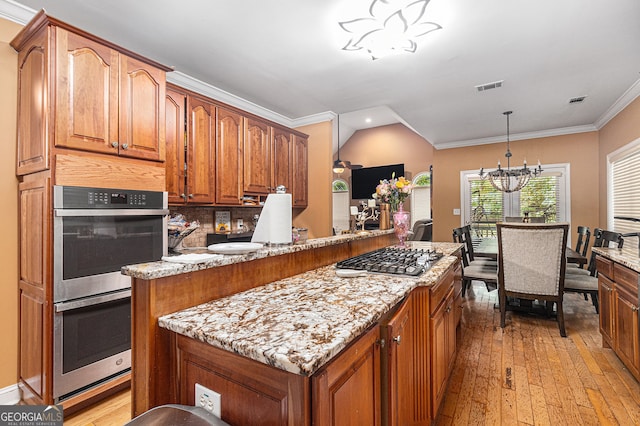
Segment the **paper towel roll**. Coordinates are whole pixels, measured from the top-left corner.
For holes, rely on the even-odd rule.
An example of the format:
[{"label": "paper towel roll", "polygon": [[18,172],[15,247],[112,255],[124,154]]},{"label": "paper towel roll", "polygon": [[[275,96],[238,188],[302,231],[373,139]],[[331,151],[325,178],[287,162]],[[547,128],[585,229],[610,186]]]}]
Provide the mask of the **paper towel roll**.
[{"label": "paper towel roll", "polygon": [[291,194],[269,194],[266,200],[255,229],[251,241],[266,244],[292,244],[292,203]]}]

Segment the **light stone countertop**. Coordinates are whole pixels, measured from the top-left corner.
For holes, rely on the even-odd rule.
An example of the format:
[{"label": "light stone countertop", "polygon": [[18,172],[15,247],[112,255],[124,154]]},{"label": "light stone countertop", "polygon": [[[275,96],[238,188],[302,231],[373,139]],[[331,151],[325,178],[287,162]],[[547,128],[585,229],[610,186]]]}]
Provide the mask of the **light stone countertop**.
[{"label": "light stone countertop", "polygon": [[[121,274],[141,279],[155,279],[237,263],[275,256],[344,243],[350,241],[360,240],[382,235],[393,233],[393,230],[376,230],[361,234],[347,234],[309,240],[305,243],[273,247],[264,247],[252,253],[237,255],[221,255],[214,259],[199,263],[181,263],[160,261],[124,266],[121,270]],[[206,247],[199,250],[192,250],[186,249],[185,252],[207,252]]]},{"label": "light stone countertop", "polygon": [[621,264],[635,271],[640,273],[640,258],[637,247],[624,247],[623,249],[613,248],[605,248],[593,247],[592,251],[604,257]]},{"label": "light stone countertop", "polygon": [[336,277],[334,265],[317,269],[243,292],[160,317],[159,326],[211,345],[296,374],[311,375],[370,327],[402,300],[416,287],[433,285],[456,260],[451,254],[462,246],[455,243],[409,243],[417,248],[435,249],[446,255],[419,277],[412,277],[371,273],[364,277],[352,278]]}]

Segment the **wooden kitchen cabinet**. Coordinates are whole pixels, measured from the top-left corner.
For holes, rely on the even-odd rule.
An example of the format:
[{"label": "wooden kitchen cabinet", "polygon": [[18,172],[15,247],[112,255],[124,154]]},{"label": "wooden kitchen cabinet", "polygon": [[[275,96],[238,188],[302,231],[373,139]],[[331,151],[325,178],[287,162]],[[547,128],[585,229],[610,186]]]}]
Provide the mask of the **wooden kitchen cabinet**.
[{"label": "wooden kitchen cabinet", "polygon": [[190,95],[187,99],[187,114],[189,121],[187,133],[187,144],[186,189],[185,198],[186,202],[212,204],[215,200],[215,181],[214,177],[215,163],[214,157],[215,149],[215,134],[216,130],[215,117],[215,106],[206,100]]},{"label": "wooden kitchen cabinet", "polygon": [[312,424],[321,425],[381,425],[380,386],[380,326],[376,325],[357,340],[312,377]]},{"label": "wooden kitchen cabinet", "polygon": [[[386,363],[388,381],[387,402],[387,416],[389,425],[407,425],[412,423],[415,406],[414,402],[418,397],[414,375],[415,364],[414,360],[416,343],[414,338],[415,334],[413,325],[415,318],[412,305],[414,292],[412,293],[389,321],[384,339],[386,343],[387,356]],[[428,403],[424,408],[428,411]]]},{"label": "wooden kitchen cabinet", "polygon": [[217,130],[215,158],[216,158],[216,195],[215,200],[217,204],[234,205],[238,205],[242,204],[243,189],[243,152],[244,130],[243,126],[244,118],[240,113],[224,107],[217,106]]},{"label": "wooden kitchen cabinet", "polygon": [[50,178],[48,171],[29,175],[19,185],[20,254],[19,263],[19,380],[18,384],[23,396],[23,401],[32,404],[40,404],[44,401],[52,401],[52,384],[50,372],[52,368],[52,345],[53,321],[52,304],[47,302],[50,291],[50,258],[49,253],[51,225],[49,212],[51,196]]},{"label": "wooden kitchen cabinet", "polygon": [[116,50],[59,27],[56,32],[56,123],[55,146],[111,154],[149,160],[164,161],[165,157],[165,72],[121,53]]},{"label": "wooden kitchen cabinet", "polygon": [[605,347],[613,347],[614,329],[614,309],[613,283],[604,274],[600,274],[598,278],[599,290],[598,294],[599,310],[599,327]]},{"label": "wooden kitchen cabinet", "polygon": [[166,135],[166,159],[165,163],[166,177],[166,188],[168,195],[168,202],[172,204],[180,204],[185,201],[186,187],[186,136],[185,117],[187,93],[167,88],[166,103],[165,109],[166,113],[165,129]]},{"label": "wooden kitchen cabinet", "polygon": [[267,194],[274,191],[271,183],[270,126],[265,122],[258,119],[246,117],[244,121],[244,129],[243,188],[245,193],[254,194]]},{"label": "wooden kitchen cabinet", "polygon": [[293,171],[291,185],[292,201],[293,207],[301,207],[303,208],[308,206],[308,141],[306,137],[303,137],[293,133],[293,142],[292,147],[293,151],[292,158],[293,162],[291,167]]},{"label": "wooden kitchen cabinet", "polygon": [[439,407],[445,392],[448,379],[454,360],[455,362],[456,346],[455,313],[453,306],[453,291],[450,291],[445,299],[439,306],[431,318],[432,339],[431,344],[432,382],[432,407]]},{"label": "wooden kitchen cabinet", "polygon": [[596,265],[598,272],[599,294],[600,300],[600,329],[603,339],[603,346],[612,348],[616,354],[637,380],[640,380],[640,343],[638,286],[639,274],[626,266],[598,255],[596,259]]},{"label": "wooden kitchen cabinet", "polygon": [[168,193],[168,202],[174,205],[187,203],[212,204],[215,198],[214,161],[215,153],[215,106],[206,100],[192,95],[173,87],[168,87],[166,99],[166,110],[165,125],[167,137],[167,158],[165,162],[166,180],[166,189]]},{"label": "wooden kitchen cabinet", "polygon": [[276,127],[271,127],[272,139],[271,151],[272,163],[272,173],[270,187],[275,189],[280,185],[285,186],[287,192],[292,192],[292,176],[294,172],[293,155],[292,134],[289,130]]}]

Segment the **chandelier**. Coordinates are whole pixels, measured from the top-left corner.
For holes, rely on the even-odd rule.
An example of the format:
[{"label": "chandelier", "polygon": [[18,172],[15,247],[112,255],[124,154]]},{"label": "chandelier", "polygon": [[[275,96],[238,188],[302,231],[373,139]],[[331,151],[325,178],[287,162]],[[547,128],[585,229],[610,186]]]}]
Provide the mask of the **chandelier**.
[{"label": "chandelier", "polygon": [[527,185],[532,176],[536,177],[540,175],[542,171],[540,163],[533,169],[528,168],[525,160],[522,168],[518,169],[510,169],[510,159],[512,155],[510,150],[509,127],[509,116],[514,111],[507,111],[503,113],[507,118],[507,149],[505,156],[507,159],[507,169],[501,168],[500,160],[498,163],[498,169],[485,173],[482,167],[479,174],[482,180],[488,179],[492,186],[499,191],[509,193],[518,191]]},{"label": "chandelier", "polygon": [[347,51],[364,50],[368,52],[374,60],[394,53],[407,52],[414,53],[417,48],[416,39],[432,31],[441,29],[440,25],[426,20],[424,16],[429,0],[373,0],[369,8],[369,12],[367,16],[344,22],[339,23],[342,29],[352,34],[352,38],[342,49]]}]

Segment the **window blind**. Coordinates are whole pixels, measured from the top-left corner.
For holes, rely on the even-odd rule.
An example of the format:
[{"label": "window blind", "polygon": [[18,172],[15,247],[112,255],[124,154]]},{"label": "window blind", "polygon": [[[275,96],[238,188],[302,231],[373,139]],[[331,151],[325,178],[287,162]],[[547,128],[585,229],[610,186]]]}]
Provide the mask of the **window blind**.
[{"label": "window blind", "polygon": [[[618,216],[640,218],[640,147],[637,147],[634,151],[619,159],[612,162],[611,166],[612,176],[612,186],[613,218]],[[614,231],[623,233],[640,232],[640,223],[614,219],[613,223]],[[637,237],[631,238],[626,236],[625,241],[625,247],[638,247],[638,242]]]}]

